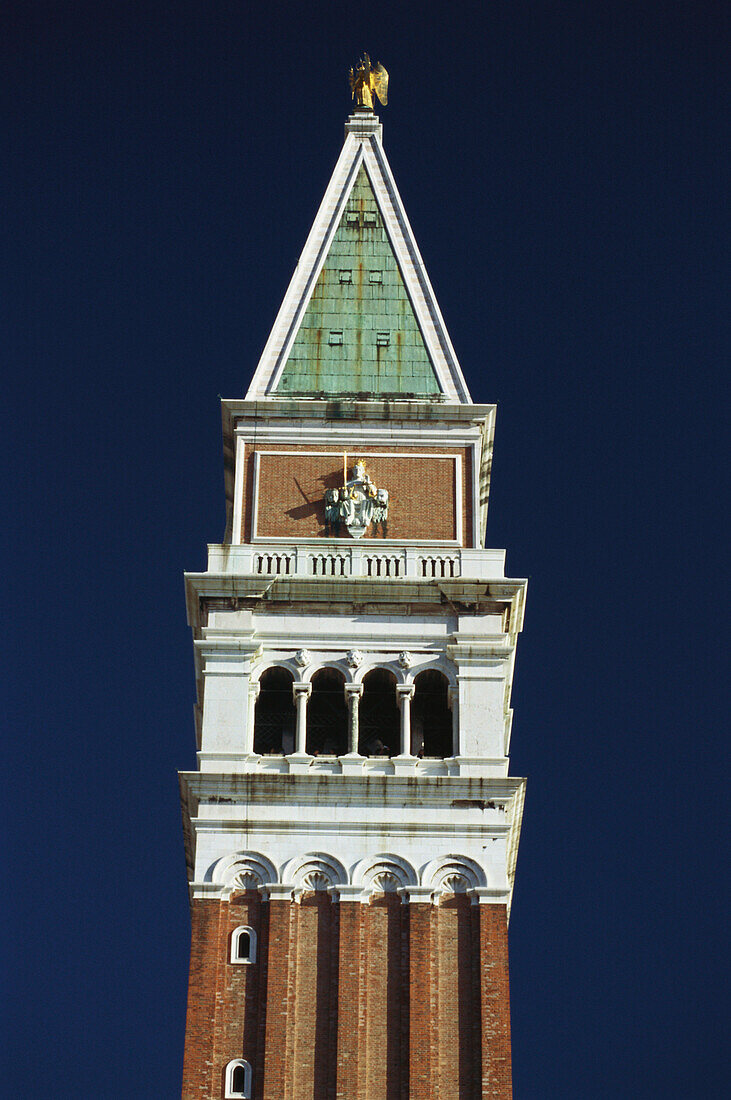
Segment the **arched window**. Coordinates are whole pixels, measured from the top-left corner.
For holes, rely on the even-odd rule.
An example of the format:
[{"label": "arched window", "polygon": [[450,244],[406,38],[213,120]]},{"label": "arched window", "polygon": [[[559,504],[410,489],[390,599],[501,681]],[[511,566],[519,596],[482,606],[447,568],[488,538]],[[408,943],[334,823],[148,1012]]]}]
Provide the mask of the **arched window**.
[{"label": "arched window", "polygon": [[452,756],[453,752],[452,714],[448,704],[448,694],[449,682],[441,672],[429,668],[415,677],[415,693],[412,704],[412,752],[418,756],[443,758]]},{"label": "arched window", "polygon": [[228,1063],[225,1074],[225,1100],[251,1100],[252,1094],[252,1073],[250,1064],[246,1060],[238,1059]]},{"label": "arched window", "polygon": [[255,707],[254,730],[254,753],[271,754],[292,753],[294,749],[295,711],[292,692],[293,676],[288,670],[280,667],[272,667],[263,672],[260,679],[260,690]]},{"label": "arched window", "polygon": [[253,964],[256,960],[257,938],[255,930],[247,926],[240,926],[233,931],[231,938],[231,951],[230,962],[240,964]]},{"label": "arched window", "polygon": [[312,692],[307,705],[307,725],[306,752],[312,755],[339,755],[347,753],[347,706],[344,693],[345,677],[337,669],[323,668],[316,672],[312,678]]},{"label": "arched window", "polygon": [[374,669],[364,676],[363,684],[364,690],[359,709],[359,753],[365,756],[387,756],[398,755],[400,750],[400,716],[396,695],[396,678],[393,673],[385,669]]}]

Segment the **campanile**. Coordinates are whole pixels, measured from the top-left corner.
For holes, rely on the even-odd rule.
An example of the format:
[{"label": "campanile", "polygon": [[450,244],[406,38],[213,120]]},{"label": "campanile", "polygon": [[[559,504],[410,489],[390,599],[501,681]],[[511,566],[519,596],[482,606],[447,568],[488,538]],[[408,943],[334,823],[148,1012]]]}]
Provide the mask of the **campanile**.
[{"label": "campanile", "polygon": [[472,1100],[511,1097],[507,930],[525,782],[508,774],[513,663],[527,582],[505,577],[504,550],[484,549],[495,407],[472,402],[384,152],[379,117],[363,104],[346,121],[342,151],[245,398],[222,401],[228,525],[223,543],[209,546],[207,572],[186,575],[187,608],[194,639],[197,696],[198,769],[180,775],[192,919],[192,942],[183,1088],[183,1100]]}]

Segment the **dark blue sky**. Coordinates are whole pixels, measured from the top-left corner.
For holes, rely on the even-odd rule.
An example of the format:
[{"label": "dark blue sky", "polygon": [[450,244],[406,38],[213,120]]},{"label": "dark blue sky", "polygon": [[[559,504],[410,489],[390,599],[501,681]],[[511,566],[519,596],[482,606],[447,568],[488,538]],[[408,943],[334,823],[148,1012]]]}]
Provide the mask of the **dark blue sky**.
[{"label": "dark blue sky", "polygon": [[728,900],[723,887],[727,710],[722,706],[721,539],[726,466],[721,454],[722,399],[731,343],[728,322],[728,72],[731,10],[723,0],[583,0],[381,5],[200,2],[11,3],[2,13],[3,139],[1,317],[6,400],[1,403],[9,496],[4,554],[10,616],[3,633],[7,932],[6,1096],[43,1094],[70,1100],[179,1097],[189,932],[176,770],[194,767],[192,651],[185,618],[182,571],[205,568],[205,544],[222,538],[224,514],[218,397],[244,394],[340,148],[349,102],[345,71],[363,48],[389,68],[391,103],[382,112],[385,147],[475,402],[499,402],[488,545],[508,548],[508,574],[531,577],[515,678],[512,772],[530,777],[511,930],[515,1100],[717,1096],[724,1090],[721,964]]}]

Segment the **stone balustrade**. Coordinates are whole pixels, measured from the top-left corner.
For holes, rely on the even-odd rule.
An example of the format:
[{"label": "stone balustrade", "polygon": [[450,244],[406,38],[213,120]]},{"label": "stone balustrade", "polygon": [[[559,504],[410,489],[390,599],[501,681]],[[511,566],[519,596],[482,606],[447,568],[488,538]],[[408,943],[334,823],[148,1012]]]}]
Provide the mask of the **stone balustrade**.
[{"label": "stone balustrade", "polygon": [[329,539],[299,544],[260,543],[241,545],[209,545],[208,572],[238,575],[251,575],[313,577],[362,577],[376,579],[437,580],[463,577],[482,580],[504,579],[505,552],[501,550],[453,548],[427,548],[386,544],[374,545]]}]

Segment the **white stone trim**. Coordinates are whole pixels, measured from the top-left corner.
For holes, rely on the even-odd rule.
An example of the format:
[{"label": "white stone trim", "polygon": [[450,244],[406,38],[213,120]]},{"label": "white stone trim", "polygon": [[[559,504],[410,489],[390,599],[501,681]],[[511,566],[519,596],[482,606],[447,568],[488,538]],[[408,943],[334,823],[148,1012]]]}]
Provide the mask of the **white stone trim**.
[{"label": "white stone trim", "polygon": [[431,888],[434,899],[457,893],[469,893],[486,887],[487,881],[483,868],[474,860],[462,855],[449,855],[430,861],[423,870],[421,876],[421,885]]},{"label": "white stone trim", "polygon": [[480,463],[479,459],[480,449],[479,443],[472,443],[471,448],[472,488],[472,526],[471,539],[473,548],[482,550],[484,539],[481,535],[481,518],[480,495]]},{"label": "white stone trim", "polygon": [[[340,555],[347,558],[349,572],[343,579],[362,578],[387,582],[398,581],[480,580],[505,581],[505,551],[460,546],[455,542],[420,540],[372,539],[364,538],[357,540],[322,537],[303,539],[279,537],[271,539],[257,539],[255,544],[236,546],[208,544],[208,574],[188,574],[189,578],[272,576],[285,575],[292,578],[322,579],[310,571],[310,555]],[[380,553],[386,555],[400,555],[404,571],[394,577],[367,577],[367,558]],[[422,577],[419,563],[423,557],[450,557],[455,559],[457,576],[448,578]],[[256,567],[258,557],[268,552],[274,555],[290,555],[289,573],[259,573]]]},{"label": "white stone trim", "polygon": [[388,853],[362,859],[352,870],[352,885],[361,888],[360,901],[367,902],[374,894],[394,892],[400,895],[403,901],[407,899],[403,891],[411,887],[416,887],[418,882],[415,870],[408,861],[399,856]]},{"label": "white stone trim", "polygon": [[251,507],[251,541],[254,542],[258,541],[258,522],[259,500],[260,460],[260,452],[257,450],[253,452],[254,462],[253,481]]},{"label": "white stone trim", "polygon": [[[482,864],[470,856],[452,853],[429,860],[418,874],[411,862],[401,855],[391,852],[366,856],[354,864],[349,873],[339,859],[331,853],[319,851],[286,860],[278,874],[270,864],[273,876],[271,881],[260,883],[257,888],[265,899],[300,901],[307,892],[326,892],[333,900],[366,902],[379,893],[397,893],[404,902],[438,903],[442,898],[463,892],[478,904],[509,904],[512,885],[502,857],[495,863],[493,858]],[[250,964],[257,960],[257,936],[253,927],[242,925],[233,930],[230,939],[230,962]],[[219,897],[225,900],[231,893],[225,884],[192,882],[191,891],[193,897]],[[250,953],[248,959],[237,959],[237,935],[243,932],[250,934]],[[255,853],[239,853],[218,863],[231,866],[235,861],[252,863],[261,858]],[[451,831],[444,825],[440,833],[428,838],[429,830],[424,830],[423,843],[432,849]],[[480,838],[462,825],[458,830],[465,841],[473,845]],[[507,826],[490,839],[498,843],[501,854],[505,852],[505,838]],[[383,829],[398,837],[399,831],[384,824]],[[207,821],[205,825],[221,827],[224,823]],[[191,819],[195,829],[200,825],[199,819]],[[293,827],[295,832],[304,831],[301,824]],[[271,822],[270,827],[277,827],[277,822]]]},{"label": "white stone trim", "polygon": [[220,888],[221,896],[228,897],[238,889],[257,888],[271,882],[278,882],[278,876],[274,864],[265,856],[257,852],[238,852],[221,859],[210,867],[205,880]]},{"label": "white stone trim", "polygon": [[295,900],[300,900],[304,893],[311,891],[335,891],[341,885],[347,884],[348,878],[346,870],[336,858],[325,853],[315,852],[289,861],[282,869],[282,881],[292,884]]},{"label": "white stone trim", "polygon": [[245,452],[246,442],[242,435],[237,433],[235,437],[235,466],[233,512],[231,538],[231,545],[240,545],[242,540],[243,510],[243,500],[245,477]]}]

